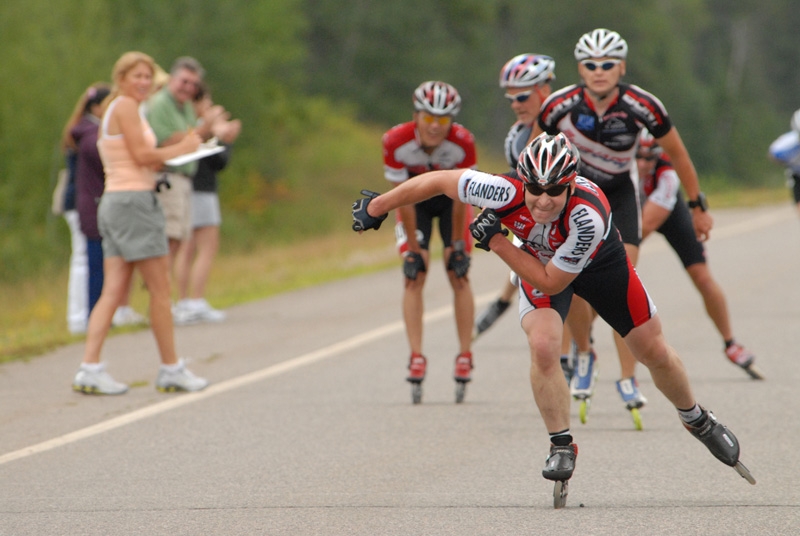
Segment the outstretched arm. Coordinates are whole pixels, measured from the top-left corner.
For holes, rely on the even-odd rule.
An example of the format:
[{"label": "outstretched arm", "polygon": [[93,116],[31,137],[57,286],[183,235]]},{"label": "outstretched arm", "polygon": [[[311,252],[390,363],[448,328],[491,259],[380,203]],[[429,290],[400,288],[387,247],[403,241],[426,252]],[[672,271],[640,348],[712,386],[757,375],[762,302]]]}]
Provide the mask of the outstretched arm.
[{"label": "outstretched arm", "polygon": [[465,170],[444,170],[427,172],[408,180],[386,193],[372,199],[367,208],[367,213],[371,216],[375,217],[385,214],[398,207],[415,204],[438,195],[444,194],[452,199],[458,200],[458,181]]}]

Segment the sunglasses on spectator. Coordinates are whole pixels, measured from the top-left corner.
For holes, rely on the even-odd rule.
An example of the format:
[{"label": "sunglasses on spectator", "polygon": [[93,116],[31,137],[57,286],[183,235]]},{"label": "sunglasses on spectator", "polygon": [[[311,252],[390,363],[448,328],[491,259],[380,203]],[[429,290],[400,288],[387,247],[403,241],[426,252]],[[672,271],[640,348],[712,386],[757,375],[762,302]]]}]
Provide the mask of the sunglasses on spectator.
[{"label": "sunglasses on spectator", "polygon": [[532,183],[528,183],[524,186],[528,192],[535,196],[540,196],[545,194],[550,197],[558,197],[568,188],[568,184],[563,185],[551,186],[547,188],[541,188],[538,184]]},{"label": "sunglasses on spectator", "polygon": [[636,154],[636,159],[641,159],[647,161],[653,161],[657,160],[658,156],[652,155]]},{"label": "sunglasses on spectator", "polygon": [[613,60],[608,60],[601,62],[590,60],[585,60],[581,62],[584,67],[590,71],[594,71],[599,68],[604,71],[608,71],[612,69],[619,64],[622,60],[615,59]]},{"label": "sunglasses on spectator", "polygon": [[422,113],[422,120],[427,124],[432,124],[435,122],[442,126],[446,126],[450,124],[453,119],[449,116],[437,116],[426,113]]},{"label": "sunglasses on spectator", "polygon": [[507,93],[505,94],[505,98],[509,100],[511,103],[515,102],[522,103],[526,102],[531,96],[534,90],[526,90],[528,91],[521,92],[514,95]]}]

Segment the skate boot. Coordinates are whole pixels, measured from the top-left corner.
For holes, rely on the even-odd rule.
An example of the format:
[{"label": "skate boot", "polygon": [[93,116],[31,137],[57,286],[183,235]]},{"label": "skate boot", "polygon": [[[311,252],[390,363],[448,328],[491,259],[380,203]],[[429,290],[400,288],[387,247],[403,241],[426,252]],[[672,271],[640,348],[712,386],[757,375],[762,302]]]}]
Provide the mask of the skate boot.
[{"label": "skate boot", "polygon": [[595,352],[592,350],[588,352],[578,352],[574,368],[570,386],[572,396],[580,402],[579,415],[581,421],[584,425],[587,421],[590,404],[598,372]]},{"label": "skate boot", "polygon": [[422,383],[425,377],[427,360],[424,356],[420,354],[412,353],[410,359],[408,367],[409,372],[406,380],[411,383],[412,389],[412,403],[417,404],[421,403],[422,393]]},{"label": "skate boot", "polygon": [[558,509],[565,507],[568,491],[568,482],[574,471],[578,449],[576,444],[572,443],[570,445],[562,446],[551,445],[549,454],[546,460],[542,475],[545,479],[555,481],[553,496],[554,498],[554,508]]},{"label": "skate boot", "polygon": [[488,306],[479,316],[476,320],[473,335],[473,340],[475,339],[491,327],[502,314],[506,311],[510,304],[510,302],[497,299]]},{"label": "skate boot", "polygon": [[703,414],[695,423],[684,423],[685,428],[696,438],[721,462],[732,467],[744,478],[752,484],[756,483],[749,471],[739,460],[740,450],[738,440],[728,428],[719,422],[711,412],[701,407]]},{"label": "skate boot", "polygon": [[643,427],[641,417],[639,410],[646,404],[647,400],[641,393],[638,388],[638,383],[634,377],[618,380],[616,386],[626,407],[631,413],[635,428],[642,431]]},{"label": "skate boot", "polygon": [[464,399],[466,384],[471,381],[471,372],[473,368],[471,352],[463,352],[456,357],[454,375],[454,379],[456,382],[456,403],[462,403]]},{"label": "skate boot", "polygon": [[730,361],[740,367],[753,379],[759,380],[764,379],[763,373],[754,364],[755,357],[751,352],[741,345],[735,342],[725,349],[725,353]]}]

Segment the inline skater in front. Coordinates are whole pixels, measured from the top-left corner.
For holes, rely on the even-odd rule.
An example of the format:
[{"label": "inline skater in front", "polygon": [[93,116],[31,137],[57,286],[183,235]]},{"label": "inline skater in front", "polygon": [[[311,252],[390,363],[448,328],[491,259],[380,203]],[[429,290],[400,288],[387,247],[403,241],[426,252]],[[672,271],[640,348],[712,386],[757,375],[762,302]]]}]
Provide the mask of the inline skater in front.
[{"label": "inline skater in front", "polygon": [[[463,203],[441,196],[419,203],[398,207],[396,231],[397,245],[402,256],[404,277],[403,314],[410,351],[407,380],[412,384],[412,399],[415,404],[421,402],[421,385],[425,377],[427,360],[422,351],[423,319],[423,291],[430,259],[429,249],[434,219],[438,219],[438,228],[444,247],[444,260],[448,278],[454,294],[454,307],[459,350],[455,360],[456,402],[463,402],[466,383],[470,382],[473,365],[471,348],[474,313],[474,300],[468,277],[470,262],[471,243],[468,226],[472,219],[472,213]],[[474,136],[464,127],[453,121],[461,107],[461,98],[455,87],[440,81],[426,81],[416,88],[413,95],[414,112],[412,121],[397,125],[385,133],[382,140],[385,178],[396,187],[430,170],[474,167],[476,163]]]},{"label": "inline skater in front", "polygon": [[[638,259],[638,247],[641,240],[641,219],[634,159],[638,134],[643,128],[652,133],[671,160],[689,199],[695,233],[700,240],[706,240],[713,223],[692,162],[677,130],[673,125],[664,106],[655,96],[639,87],[620,82],[626,71],[627,42],[616,32],[601,28],[584,34],[577,42],[574,53],[582,83],[566,87],[552,94],[544,103],[532,135],[564,133],[580,151],[582,159],[580,173],[600,187],[610,203],[615,225],[621,234],[628,255],[635,267]],[[619,356],[621,371],[620,382],[631,388],[620,392],[626,407],[631,410],[636,428],[642,428],[638,410],[647,401],[638,388],[635,378],[636,360],[616,332],[614,336]],[[591,395],[594,386],[595,358],[593,353],[590,358],[581,358],[577,364],[572,384],[572,393],[578,397]],[[590,331],[593,314],[578,298],[571,313],[573,337],[578,341]]]},{"label": "inline skater in front", "polygon": [[[669,161],[652,135],[647,130],[641,130],[636,157],[642,203],[642,240],[655,231],[663,235],[681,260],[694,285],[702,296],[706,311],[723,339],[725,356],[733,363],[739,366],[753,379],[763,379],[763,374],[754,364],[755,356],[735,339],[731,325],[725,294],[712,275],[706,261],[704,245],[695,236],[690,214],[680,191],[680,181]],[[618,381],[618,389],[622,392],[630,387]]]},{"label": "inline skater in front", "polygon": [[[554,507],[564,507],[566,499],[566,483],[574,472],[577,450],[570,429],[570,390],[563,378],[559,360],[563,326],[573,295],[581,296],[621,335],[637,359],[649,369],[655,385],[676,408],[683,425],[721,461],[730,466],[751,483],[756,481],[739,460],[740,446],[735,436],[695,399],[681,359],[665,339],[655,307],[631,263],[611,218],[610,204],[599,187],[577,174],[581,155],[564,134],[537,136],[520,156],[517,168],[518,178],[469,170],[433,171],[381,195],[372,194],[353,203],[353,229],[358,232],[379,227],[389,210],[443,194],[484,209],[470,226],[478,248],[494,251],[519,277],[520,320],[530,348],[530,379],[535,401],[549,435],[550,449],[542,476],[555,482]],[[503,225],[525,244],[517,249],[504,235]]]}]

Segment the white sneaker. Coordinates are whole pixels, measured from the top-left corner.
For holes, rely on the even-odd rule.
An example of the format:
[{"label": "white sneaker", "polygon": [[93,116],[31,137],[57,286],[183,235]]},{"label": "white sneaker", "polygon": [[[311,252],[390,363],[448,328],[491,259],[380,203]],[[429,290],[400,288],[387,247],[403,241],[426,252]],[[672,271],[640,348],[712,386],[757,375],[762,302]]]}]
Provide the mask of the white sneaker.
[{"label": "white sneaker", "polygon": [[192,300],[187,299],[183,299],[172,306],[173,321],[175,325],[180,326],[192,325],[201,321],[200,313],[192,306]]},{"label": "white sneaker", "polygon": [[203,298],[192,300],[194,308],[202,321],[215,322],[220,322],[225,320],[227,316],[225,312],[215,309]]},{"label": "white sneaker", "polygon": [[129,306],[119,306],[116,310],[112,318],[112,325],[116,327],[146,324],[147,322],[146,318],[134,310]]},{"label": "white sneaker", "polygon": [[208,380],[196,376],[186,368],[183,360],[179,360],[179,369],[171,372],[162,365],[160,368],[156,383],[156,387],[159,391],[166,392],[186,391],[191,392],[202,390],[208,386]]},{"label": "white sneaker", "polygon": [[87,394],[94,394],[117,395],[123,394],[128,391],[128,386],[122,383],[115,381],[105,370],[105,366],[102,364],[100,369],[96,371],[90,371],[81,367],[74,378],[72,386],[73,390]]}]

